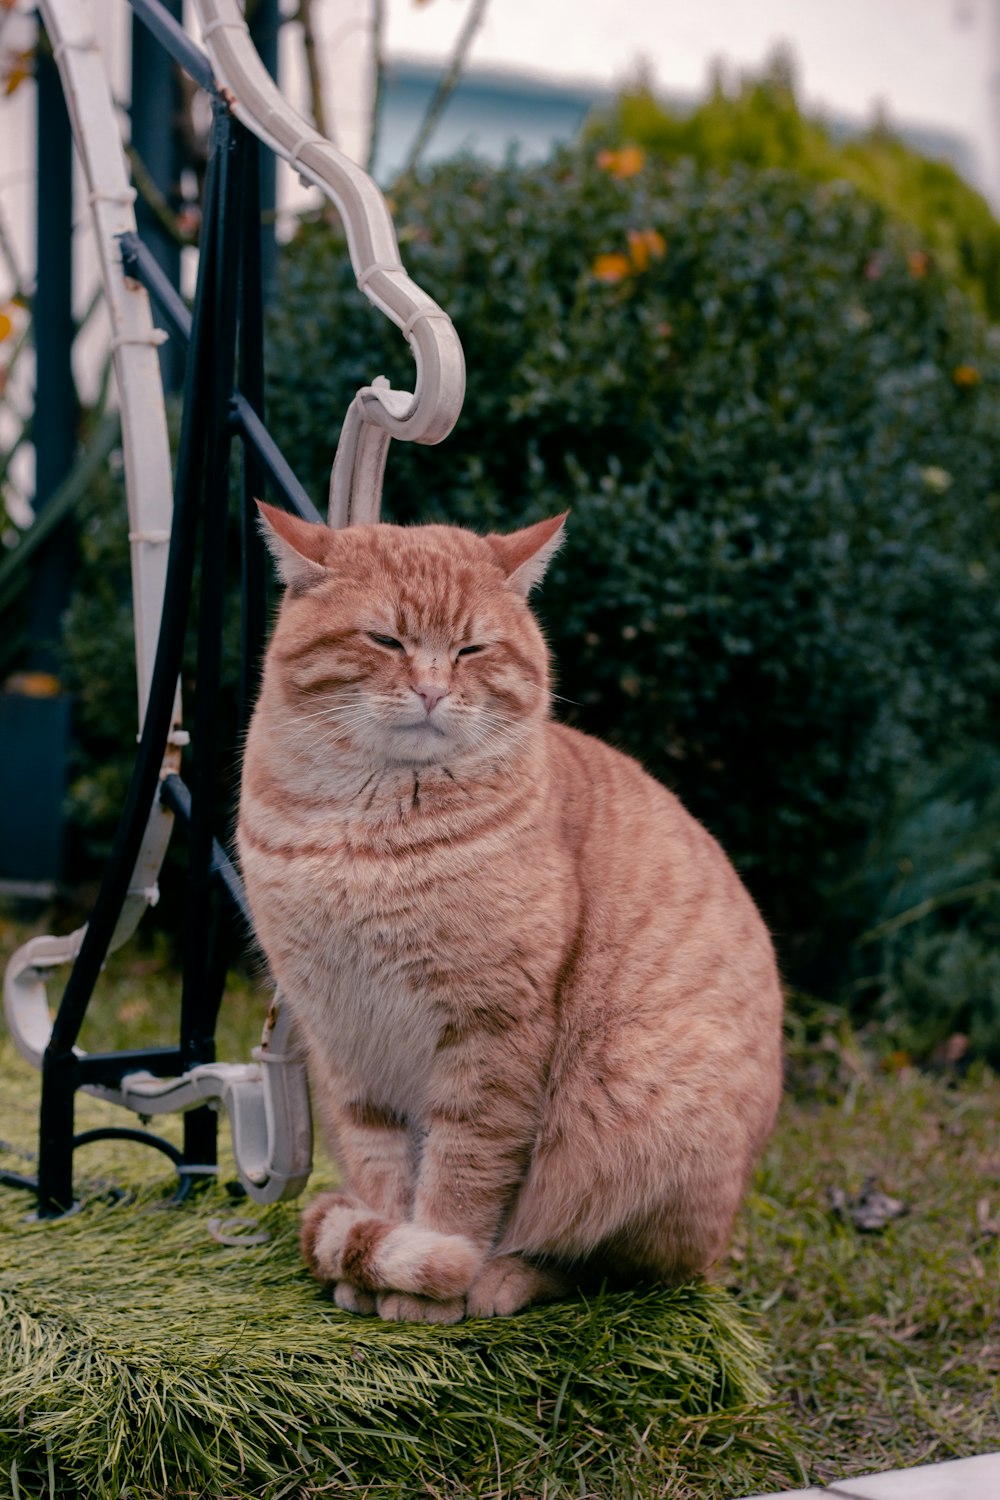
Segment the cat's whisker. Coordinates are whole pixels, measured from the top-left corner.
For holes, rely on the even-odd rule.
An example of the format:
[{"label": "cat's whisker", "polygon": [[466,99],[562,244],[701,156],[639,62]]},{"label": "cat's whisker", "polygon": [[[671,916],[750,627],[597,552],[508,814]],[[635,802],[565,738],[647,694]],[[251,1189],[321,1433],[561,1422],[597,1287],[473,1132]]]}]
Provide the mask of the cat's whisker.
[{"label": "cat's whisker", "polygon": [[348,714],[360,712],[364,706],[361,702],[352,702],[344,705],[335,705],[307,714],[296,714],[296,722],[302,722],[330,721]]},{"label": "cat's whisker", "polygon": [[358,729],[365,721],[361,720],[335,724],[325,724],[321,730],[313,730],[304,744],[299,745],[294,754],[307,754],[311,752],[350,736],[352,732]]}]

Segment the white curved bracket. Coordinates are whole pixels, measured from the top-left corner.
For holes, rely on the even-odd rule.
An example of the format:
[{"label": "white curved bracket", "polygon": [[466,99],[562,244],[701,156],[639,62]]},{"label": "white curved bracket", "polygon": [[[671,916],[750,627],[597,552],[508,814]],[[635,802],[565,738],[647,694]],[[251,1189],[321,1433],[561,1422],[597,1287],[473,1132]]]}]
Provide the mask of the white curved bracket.
[{"label": "white curved bracket", "polygon": [[[322,136],[281,95],[256,52],[238,0],[194,0],[204,41],[222,92],[235,116],[253,133],[335,203],[344,224],[352,265],[362,294],[401,329],[414,354],[416,369],[415,392],[394,392],[382,378],[358,392],[346,417],[332,483],[330,524],[338,526],[361,520],[377,520],[386,446],[391,436],[430,445],[442,441],[455,426],[465,394],[465,366],[460,341],[448,315],[408,277],[402,262],[386,200],[372,178]],[[368,427],[379,429],[378,438],[361,434]]]},{"label": "white curved bracket", "polygon": [[[208,1103],[224,1108],[229,1119],[238,1175],[249,1196],[263,1204],[300,1194],[311,1172],[312,1135],[304,1051],[296,1039],[290,1014],[276,994],[269,1010],[260,1047],[254,1050],[252,1064],[207,1064],[194,1067],[179,1077],[162,1079],[141,1070],[125,1076],[119,1088],[84,1084],[83,1091],[145,1116],[193,1109]],[[46,998],[45,971],[74,960],[86,929],[80,929],[68,938],[37,937],[15,952],[5,971],[3,997],[5,1018],[18,1051],[33,1066],[40,1069],[53,1025]],[[76,1047],[76,1056],[87,1055]]]},{"label": "white curved bracket", "polygon": [[239,1180],[255,1202],[266,1204],[297,1196],[305,1186],[311,1170],[312,1137],[305,1055],[296,1038],[290,1014],[275,995],[265,1026],[261,1046],[254,1050],[252,1064],[213,1063],[196,1066],[177,1079],[161,1079],[142,1071],[125,1076],[119,1089],[90,1087],[86,1090],[145,1116],[190,1110],[208,1103],[225,1109],[228,1116]]}]

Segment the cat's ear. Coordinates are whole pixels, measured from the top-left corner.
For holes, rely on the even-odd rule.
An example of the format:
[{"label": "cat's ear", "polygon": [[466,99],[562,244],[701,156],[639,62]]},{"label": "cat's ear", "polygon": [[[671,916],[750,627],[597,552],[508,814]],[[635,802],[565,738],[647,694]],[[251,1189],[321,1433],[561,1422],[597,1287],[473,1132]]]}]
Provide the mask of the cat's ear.
[{"label": "cat's ear", "polygon": [[332,547],[332,533],[327,527],[306,521],[257,500],[261,532],[274,560],[283,583],[293,592],[302,592],[328,579]]},{"label": "cat's ear", "polygon": [[527,599],[531,590],[542,578],[550,560],[562,543],[564,526],[569,511],[558,516],[547,519],[513,533],[504,535],[490,534],[485,538],[507,576],[508,588]]}]

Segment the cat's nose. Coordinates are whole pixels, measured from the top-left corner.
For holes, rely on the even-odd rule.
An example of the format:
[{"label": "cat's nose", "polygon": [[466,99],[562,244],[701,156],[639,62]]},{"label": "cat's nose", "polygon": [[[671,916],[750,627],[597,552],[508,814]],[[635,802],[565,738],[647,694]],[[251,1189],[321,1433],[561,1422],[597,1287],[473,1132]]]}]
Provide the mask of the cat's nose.
[{"label": "cat's nose", "polygon": [[413,691],[421,698],[429,715],[437,704],[447,695],[449,690],[447,686],[437,682],[426,681],[412,684]]}]

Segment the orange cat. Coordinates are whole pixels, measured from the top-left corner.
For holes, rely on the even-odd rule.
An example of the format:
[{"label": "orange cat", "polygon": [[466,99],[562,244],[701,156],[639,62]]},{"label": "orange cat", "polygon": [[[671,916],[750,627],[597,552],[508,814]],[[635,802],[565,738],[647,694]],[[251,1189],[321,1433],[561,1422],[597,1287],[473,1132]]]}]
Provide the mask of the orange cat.
[{"label": "orange cat", "polygon": [[756,1155],[772,1127],[780,1089],[780,991],[770,939],[752,902],[715,840],[630,758],[551,719],[547,649],[525,599],[560,542],[564,516],[500,537],[448,527],[357,526],[333,532],[262,505],[269,541],[287,585],[245,751],[238,846],[257,933],[308,1047],[315,1107],[343,1174],[343,1191],[319,1196],[305,1211],[301,1238],[306,1261],[341,1307],[390,1319],[451,1322],[468,1315],[505,1314],[597,1279],[677,1281],[708,1269],[722,1252]]}]

